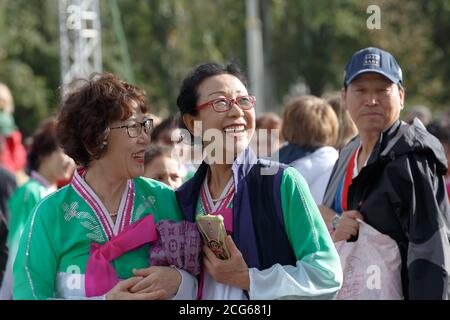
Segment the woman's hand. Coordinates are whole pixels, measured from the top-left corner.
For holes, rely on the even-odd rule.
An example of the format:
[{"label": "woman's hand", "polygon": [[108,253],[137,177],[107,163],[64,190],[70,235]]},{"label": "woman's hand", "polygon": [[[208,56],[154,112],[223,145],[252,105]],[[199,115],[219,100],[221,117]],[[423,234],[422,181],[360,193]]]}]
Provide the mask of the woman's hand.
[{"label": "woman's hand", "polygon": [[156,300],[163,299],[168,293],[164,290],[154,290],[153,292],[137,293],[130,293],[130,288],[134,286],[141,281],[143,281],[143,277],[133,277],[128,279],[121,281],[113,288],[108,292],[106,296],[106,300]]},{"label": "woman's hand", "polygon": [[181,283],[182,277],[180,273],[176,268],[164,266],[153,266],[151,267],[137,270],[133,270],[134,275],[143,278],[143,279],[130,288],[130,292],[139,294],[142,293],[158,292],[162,289],[166,293],[163,299],[167,299],[171,297],[177,293]]},{"label": "woman's hand", "polygon": [[218,259],[212,251],[205,244],[203,251],[205,255],[203,261],[205,269],[214,279],[218,282],[237,287],[239,287],[244,290],[249,291],[250,283],[248,267],[242,256],[242,255],[230,236],[227,236],[225,241],[230,253],[230,258],[226,260]]},{"label": "woman's hand", "polygon": [[343,240],[347,240],[354,236],[358,234],[359,227],[359,223],[356,219],[364,220],[360,212],[355,210],[351,210],[349,211],[344,211],[341,216],[336,226],[336,230],[332,235],[333,241],[336,242]]}]

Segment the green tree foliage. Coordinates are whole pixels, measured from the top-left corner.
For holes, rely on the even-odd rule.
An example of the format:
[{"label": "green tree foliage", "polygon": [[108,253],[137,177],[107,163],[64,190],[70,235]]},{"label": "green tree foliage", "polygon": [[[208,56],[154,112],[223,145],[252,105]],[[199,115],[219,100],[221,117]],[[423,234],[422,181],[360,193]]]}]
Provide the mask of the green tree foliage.
[{"label": "green tree foliage", "polygon": [[427,49],[425,53],[426,57],[423,67],[424,69],[421,83],[426,85],[421,88],[421,92],[426,99],[433,102],[438,106],[448,109],[450,104],[450,90],[447,89],[450,82],[450,65],[449,61],[450,51],[450,43],[449,39],[450,31],[450,1],[431,1],[421,0],[419,9],[422,13],[424,17],[428,17],[428,19],[432,25],[427,36],[431,44]]},{"label": "green tree foliage", "polygon": [[365,12],[358,12],[357,6],[351,0],[335,1],[318,0],[312,1],[303,0],[291,1],[274,0],[271,7],[273,26],[272,55],[270,64],[274,65],[276,92],[278,100],[287,93],[287,89],[299,81],[306,83],[312,94],[321,95],[326,88],[334,89],[339,88],[343,73],[343,66],[348,55],[352,50],[360,47],[358,39],[364,33],[366,17]]},{"label": "green tree foliage", "polygon": [[[392,52],[403,66],[408,104],[425,103],[437,110],[449,105],[450,91],[446,89],[450,76],[450,42],[447,37],[450,32],[450,2],[446,0],[338,0],[260,0],[262,20],[269,99],[275,111],[299,83],[309,89],[311,93],[318,95],[341,88],[345,62],[355,50],[371,45],[381,47]],[[147,91],[153,111],[164,116],[176,110],[175,101],[181,79],[193,66],[206,61],[236,61],[246,70],[245,1],[227,0],[117,0],[121,22],[126,38],[135,83]],[[52,114],[57,108],[59,97],[58,89],[60,80],[59,59],[58,0],[0,0],[0,80],[12,88],[16,104],[16,121],[25,135],[29,135],[40,121]],[[102,31],[103,69],[117,74],[126,79],[130,73],[123,61],[123,51],[112,16],[111,0],[100,0]],[[381,30],[368,30],[366,23],[370,15],[366,12],[368,5],[378,5],[381,10]]]},{"label": "green tree foliage", "polygon": [[[430,54],[435,57],[442,49],[436,47],[440,40],[440,45],[449,47],[448,38],[442,38],[442,32],[438,31],[442,25],[449,24],[445,18],[438,24],[431,16],[438,16],[437,12],[442,9],[448,1],[413,1],[384,0],[380,1],[368,0],[350,0],[334,1],[320,0],[310,1],[304,0],[292,1],[273,0],[272,5],[272,13],[274,24],[274,32],[279,32],[274,37],[272,50],[273,54],[271,63],[279,66],[276,73],[278,86],[276,94],[279,101],[286,93],[286,89],[300,81],[305,82],[313,94],[320,95],[329,90],[336,90],[342,86],[343,70],[346,62],[356,50],[369,46],[376,46],[392,52],[397,58],[402,67],[407,91],[407,103],[424,103],[438,108],[448,94],[443,87],[445,76],[449,74],[448,69],[435,73],[436,69],[441,69],[440,64],[445,64],[441,56],[433,62],[430,58]],[[371,14],[366,11],[370,5],[377,5],[380,9],[381,29],[369,29],[366,23]],[[435,14],[431,15],[420,7],[427,4]],[[438,33],[436,41],[429,36],[434,32]],[[436,7],[436,2],[441,5]]]},{"label": "green tree foliage", "polygon": [[57,18],[53,5],[57,2],[18,0],[14,1],[0,0],[0,81],[5,83],[10,87],[14,97],[16,108],[15,116],[17,124],[26,136],[32,133],[37,123],[49,115],[49,112],[57,102],[55,93],[59,85],[58,44],[57,40],[58,32]]},{"label": "green tree foliage", "polygon": [[[245,33],[244,29],[245,13],[245,2],[230,0],[217,1],[191,0],[149,0],[147,1],[120,1],[119,3],[131,58],[133,71],[137,84],[145,88],[148,93],[154,111],[165,114],[176,109],[175,100],[181,80],[189,69],[193,66],[202,62],[211,60],[222,61],[232,60],[245,62]],[[119,51],[111,23],[109,8],[106,1],[102,3],[103,28],[107,41],[103,41],[105,68],[125,77],[125,75],[118,60]]]}]

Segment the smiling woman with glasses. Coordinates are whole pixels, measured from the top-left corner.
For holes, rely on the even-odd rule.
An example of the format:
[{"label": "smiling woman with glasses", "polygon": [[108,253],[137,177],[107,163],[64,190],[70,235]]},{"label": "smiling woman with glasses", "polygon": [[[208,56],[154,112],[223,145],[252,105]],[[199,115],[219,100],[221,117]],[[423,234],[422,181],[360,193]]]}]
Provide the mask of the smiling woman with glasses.
[{"label": "smiling woman with glasses", "polygon": [[[16,259],[14,274],[14,299],[21,299],[87,299],[163,299],[174,298],[191,299],[196,297],[196,279],[186,271],[168,266],[151,266],[149,255],[159,237],[156,227],[164,220],[178,221],[182,219],[173,191],[162,183],[141,177],[144,173],[144,155],[150,141],[149,135],[152,128],[152,120],[145,117],[147,109],[146,96],[142,90],[119,79],[111,74],[97,74],[89,79],[65,98],[58,120],[57,131],[60,147],[77,162],[80,168],[75,174],[71,184],[50,195],[37,205],[26,225]],[[74,274],[79,285],[73,286]]]},{"label": "smiling woman with glasses", "polygon": [[127,130],[128,136],[131,138],[135,138],[142,134],[142,130],[143,128],[146,135],[150,135],[151,131],[153,128],[153,120],[151,119],[145,119],[142,123],[140,122],[134,122],[130,124],[116,127],[111,127],[108,129],[117,129],[126,128]]},{"label": "smiling woman with glasses", "polygon": [[240,96],[233,99],[229,99],[225,97],[220,98],[211,100],[204,103],[198,106],[197,105],[197,110],[200,110],[210,106],[217,112],[226,112],[230,110],[235,103],[236,105],[243,110],[249,110],[253,108],[256,102],[255,96],[244,95],[246,96]]},{"label": "smiling woman with glasses", "polygon": [[[342,273],[339,258],[327,230],[304,179],[294,168],[289,168],[257,158],[248,146],[255,130],[255,97],[248,94],[245,77],[235,65],[224,66],[216,63],[206,63],[195,68],[183,81],[177,101],[185,126],[202,144],[205,159],[193,177],[175,192],[186,221],[196,221],[199,216],[210,214],[222,215],[228,236],[222,246],[227,246],[231,255],[227,261],[223,261],[213,253],[214,248],[204,247],[204,272],[200,285],[202,299],[237,299],[324,298],[332,298],[342,283]],[[221,152],[227,155],[225,160],[214,156]],[[201,131],[194,130],[200,122]]]}]

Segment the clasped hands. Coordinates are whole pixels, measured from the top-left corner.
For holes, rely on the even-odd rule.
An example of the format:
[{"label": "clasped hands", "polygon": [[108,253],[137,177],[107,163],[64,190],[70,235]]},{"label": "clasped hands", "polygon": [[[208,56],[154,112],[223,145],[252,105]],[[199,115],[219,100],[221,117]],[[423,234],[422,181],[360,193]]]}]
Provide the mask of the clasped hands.
[{"label": "clasped hands", "polygon": [[176,268],[164,266],[153,266],[142,269],[134,269],[133,272],[134,276],[128,279],[120,281],[117,285],[108,292],[106,296],[106,300],[161,300],[168,299],[177,293],[180,285],[182,276]]},{"label": "clasped hands", "polygon": [[[105,295],[107,300],[161,300],[170,298],[177,293],[181,282],[181,274],[176,268],[163,266],[154,266],[137,270],[133,270],[134,277],[121,281]],[[225,237],[226,244],[230,252],[230,258],[226,260],[222,260],[216,257],[212,250],[205,245],[203,249],[204,256],[203,261],[205,271],[209,273],[217,282],[237,287],[249,291],[250,286],[249,271],[248,267],[241,253],[230,236]]]}]

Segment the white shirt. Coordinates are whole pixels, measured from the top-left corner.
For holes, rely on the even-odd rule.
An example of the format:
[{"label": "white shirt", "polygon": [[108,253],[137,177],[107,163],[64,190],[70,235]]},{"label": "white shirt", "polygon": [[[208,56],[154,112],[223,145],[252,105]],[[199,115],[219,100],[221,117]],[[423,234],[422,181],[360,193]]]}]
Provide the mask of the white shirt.
[{"label": "white shirt", "polygon": [[318,149],[310,155],[301,158],[292,162],[290,165],[299,171],[305,179],[308,184],[311,193],[317,205],[321,204],[333,167],[338,157],[338,151],[332,147],[326,146]]}]

